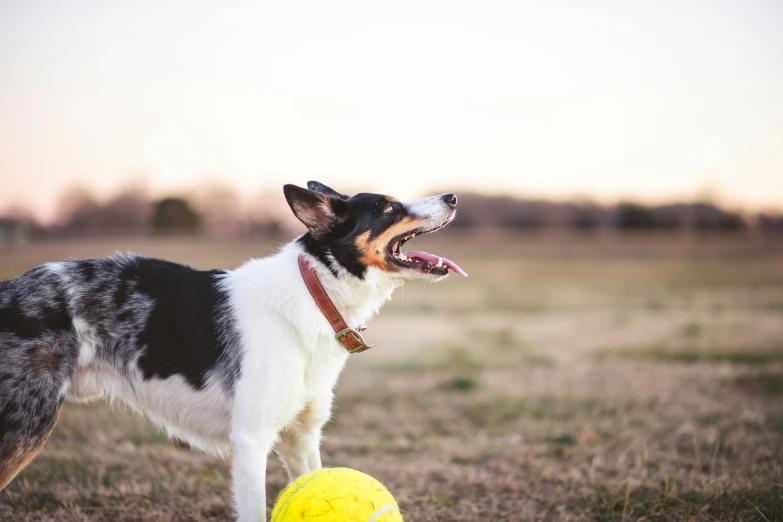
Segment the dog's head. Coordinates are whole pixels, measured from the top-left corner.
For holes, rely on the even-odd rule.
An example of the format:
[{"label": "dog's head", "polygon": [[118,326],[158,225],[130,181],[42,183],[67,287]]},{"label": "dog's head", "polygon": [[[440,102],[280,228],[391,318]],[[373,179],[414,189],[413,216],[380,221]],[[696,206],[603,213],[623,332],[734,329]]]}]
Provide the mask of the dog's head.
[{"label": "dog's head", "polygon": [[320,183],[311,181],[306,189],[293,185],[284,185],[284,193],[287,201],[296,216],[309,230],[300,240],[308,252],[320,259],[334,272],[338,270],[337,264],[358,278],[363,278],[368,270],[378,270],[396,279],[406,280],[413,279],[438,280],[448,275],[449,269],[466,276],[465,272],[450,260],[421,251],[401,252],[402,244],[416,236],[437,231],[450,223],[456,215],[457,197],[453,194],[443,194],[405,203],[386,195],[362,193],[350,197],[343,195]]}]

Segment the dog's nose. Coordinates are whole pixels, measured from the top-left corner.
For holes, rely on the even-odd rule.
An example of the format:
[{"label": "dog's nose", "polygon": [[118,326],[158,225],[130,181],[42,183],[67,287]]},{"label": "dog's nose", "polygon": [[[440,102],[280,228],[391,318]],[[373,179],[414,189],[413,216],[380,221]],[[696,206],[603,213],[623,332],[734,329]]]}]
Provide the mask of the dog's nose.
[{"label": "dog's nose", "polygon": [[455,194],[449,193],[441,196],[442,200],[446,203],[452,208],[455,208],[457,205],[457,197]]}]

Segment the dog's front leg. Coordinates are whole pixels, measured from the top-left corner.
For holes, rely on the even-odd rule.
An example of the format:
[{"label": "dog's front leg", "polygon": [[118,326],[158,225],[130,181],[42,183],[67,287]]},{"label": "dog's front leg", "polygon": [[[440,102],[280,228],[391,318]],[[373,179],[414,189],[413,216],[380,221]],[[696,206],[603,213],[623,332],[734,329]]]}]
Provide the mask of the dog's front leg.
[{"label": "dog's front leg", "polygon": [[275,446],[275,450],[282,459],[291,481],[298,477],[321,467],[320,446],[321,436],[323,425],[330,419],[333,395],[330,389],[318,395],[318,399],[313,399],[305,405],[304,409],[299,412],[294,422],[281,431],[278,442]]},{"label": "dog's front leg", "polygon": [[285,360],[264,355],[262,348],[257,353],[247,356],[235,394],[230,438],[233,454],[233,488],[236,511],[240,522],[259,522],[266,519],[266,507],[265,485],[267,457],[281,429],[292,421],[296,414],[295,388],[290,385],[297,380],[299,366],[295,360]]},{"label": "dog's front leg", "polygon": [[243,430],[237,430],[230,435],[233,455],[232,467],[234,500],[239,522],[258,522],[266,519],[265,477],[267,462],[267,456],[274,439],[267,434],[256,434]]}]

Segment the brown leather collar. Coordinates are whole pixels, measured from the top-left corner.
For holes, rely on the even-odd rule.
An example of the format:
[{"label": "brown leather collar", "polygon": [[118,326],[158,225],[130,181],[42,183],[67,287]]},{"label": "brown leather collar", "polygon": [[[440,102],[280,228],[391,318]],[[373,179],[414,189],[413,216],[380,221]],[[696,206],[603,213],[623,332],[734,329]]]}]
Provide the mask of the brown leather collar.
[{"label": "brown leather collar", "polygon": [[303,255],[299,255],[298,260],[299,268],[305,283],[310,293],[318,306],[335,331],[335,337],[349,353],[360,353],[374,346],[375,345],[367,345],[361,335],[358,331],[348,327],[346,323],[327,294],[320,282],[316,273],[308,261]]}]

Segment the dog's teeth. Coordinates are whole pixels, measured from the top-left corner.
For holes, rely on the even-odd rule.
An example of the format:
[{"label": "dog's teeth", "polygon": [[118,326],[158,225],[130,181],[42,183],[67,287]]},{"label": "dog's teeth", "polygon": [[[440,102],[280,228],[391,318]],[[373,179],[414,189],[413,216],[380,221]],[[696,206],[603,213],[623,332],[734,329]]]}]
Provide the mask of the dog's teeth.
[{"label": "dog's teeth", "polygon": [[438,267],[442,267],[443,265],[442,260],[439,256],[437,264],[434,266]]}]

